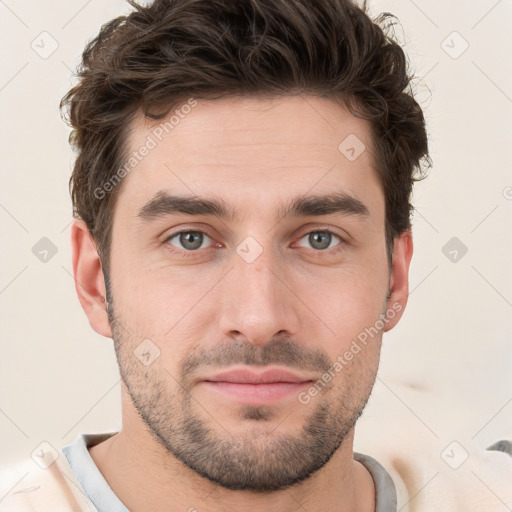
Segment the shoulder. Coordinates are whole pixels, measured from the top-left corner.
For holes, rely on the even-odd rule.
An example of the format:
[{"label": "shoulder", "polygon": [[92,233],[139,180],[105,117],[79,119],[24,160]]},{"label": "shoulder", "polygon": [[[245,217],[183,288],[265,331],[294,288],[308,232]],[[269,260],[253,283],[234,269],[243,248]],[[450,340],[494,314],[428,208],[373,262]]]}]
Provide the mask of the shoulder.
[{"label": "shoulder", "polygon": [[79,483],[74,476],[63,453],[55,451],[51,452],[41,452],[38,462],[31,459],[22,460],[6,468],[0,470],[0,512],[52,511],[53,512],[97,512],[95,508],[83,491]]},{"label": "shoulder", "polygon": [[[512,457],[507,450],[492,448],[484,448],[470,442],[462,443],[453,441],[411,445],[388,450],[383,449],[374,454],[387,471],[395,484],[398,498],[398,509],[404,512],[412,511],[427,512],[434,510],[446,510],[470,512],[480,512],[484,510],[490,512],[498,512],[512,506]],[[498,447],[509,446],[508,441],[502,441]]]}]

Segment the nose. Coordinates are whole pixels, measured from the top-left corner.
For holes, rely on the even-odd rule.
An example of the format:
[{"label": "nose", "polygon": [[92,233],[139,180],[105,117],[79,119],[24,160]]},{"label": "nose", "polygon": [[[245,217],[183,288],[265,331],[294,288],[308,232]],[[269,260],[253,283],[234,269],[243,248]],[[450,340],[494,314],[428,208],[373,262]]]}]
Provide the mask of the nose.
[{"label": "nose", "polygon": [[300,301],[293,291],[290,272],[284,263],[272,255],[270,248],[266,250],[250,263],[236,253],[233,258],[233,267],[224,283],[222,294],[222,311],[220,319],[220,326],[222,334],[227,337],[245,339],[255,345],[266,345],[274,336],[286,334],[293,337],[299,330],[299,315]]}]

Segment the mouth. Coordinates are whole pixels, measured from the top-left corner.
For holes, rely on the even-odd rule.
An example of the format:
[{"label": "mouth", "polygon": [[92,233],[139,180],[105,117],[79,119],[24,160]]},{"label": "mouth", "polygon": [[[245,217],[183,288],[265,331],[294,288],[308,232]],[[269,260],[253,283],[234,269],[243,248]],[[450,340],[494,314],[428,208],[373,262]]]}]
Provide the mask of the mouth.
[{"label": "mouth", "polygon": [[299,375],[288,370],[275,368],[261,372],[251,371],[245,368],[239,368],[207,377],[200,381],[211,391],[243,404],[254,405],[266,405],[274,403],[299,392],[305,387],[311,385],[313,379],[307,375]]}]

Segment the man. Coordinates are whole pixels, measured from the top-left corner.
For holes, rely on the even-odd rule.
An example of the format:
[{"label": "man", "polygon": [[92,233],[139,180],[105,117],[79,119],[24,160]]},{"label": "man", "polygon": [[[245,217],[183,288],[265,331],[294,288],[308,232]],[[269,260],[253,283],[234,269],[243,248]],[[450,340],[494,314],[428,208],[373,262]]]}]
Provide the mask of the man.
[{"label": "man", "polygon": [[361,8],[347,0],[325,2],[278,0],[157,0],[146,7],[131,2],[135,12],[107,23],[84,51],[79,83],[64,98],[73,129],[71,140],[78,152],[71,183],[75,220],[72,230],[73,267],[78,297],[94,331],[114,340],[122,381],[123,426],[120,432],[80,435],[32,486],[10,493],[0,510],[197,511],[396,511],[398,483],[376,459],[353,451],[354,430],[375,382],[383,333],[393,328],[404,312],[408,294],[408,270],[412,255],[409,200],[416,171],[428,156],[424,116],[410,92],[404,53]]}]

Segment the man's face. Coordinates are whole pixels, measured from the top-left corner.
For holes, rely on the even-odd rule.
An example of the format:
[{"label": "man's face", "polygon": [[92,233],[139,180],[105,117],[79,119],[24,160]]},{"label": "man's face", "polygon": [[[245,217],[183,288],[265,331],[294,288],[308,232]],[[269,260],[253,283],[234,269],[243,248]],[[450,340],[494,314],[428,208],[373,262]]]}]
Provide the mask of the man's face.
[{"label": "man's face", "polygon": [[[386,255],[384,194],[374,169],[368,122],[353,117],[346,109],[326,99],[289,97],[270,101],[255,98],[200,101],[167,135],[139,118],[129,139],[131,151],[139,150],[151,138],[158,142],[126,178],[115,208],[112,233],[110,321],[122,378],[136,409],[161,446],[199,474],[227,488],[266,491],[287,487],[308,477],[325,464],[351,431],[371,392],[378,366],[383,317],[393,306],[387,299],[390,272]],[[164,200],[150,208],[149,203],[163,194],[221,202],[236,218],[173,211]],[[218,373],[243,368],[259,373],[269,369],[289,369],[299,382],[266,384],[229,383]],[[315,215],[312,209],[282,216],[295,197],[333,195],[343,198],[334,212]],[[356,136],[367,148],[358,156],[360,145],[351,151]],[[366,331],[366,344],[357,339]],[[330,379],[321,377],[330,370]]]}]

